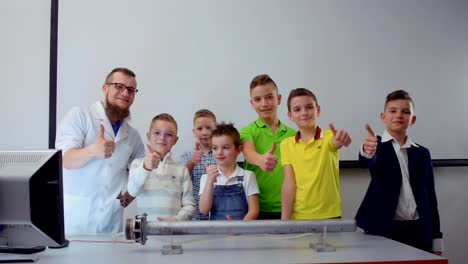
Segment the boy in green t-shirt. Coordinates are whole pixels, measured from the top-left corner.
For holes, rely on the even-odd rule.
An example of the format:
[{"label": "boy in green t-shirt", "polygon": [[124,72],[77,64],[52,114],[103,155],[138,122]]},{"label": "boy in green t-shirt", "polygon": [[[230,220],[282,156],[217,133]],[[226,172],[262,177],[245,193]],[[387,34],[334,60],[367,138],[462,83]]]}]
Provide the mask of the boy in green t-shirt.
[{"label": "boy in green t-shirt", "polygon": [[260,213],[258,219],[281,219],[281,188],[283,180],[283,173],[280,158],[280,148],[279,144],[286,138],[295,135],[296,131],[278,120],[277,113],[278,107],[281,102],[281,96],[278,92],[276,84],[267,74],[257,75],[251,82],[250,87],[250,102],[253,108],[258,113],[258,119],[248,125],[240,130],[240,134],[243,145],[243,151],[245,159],[244,169],[255,172],[260,192]]}]

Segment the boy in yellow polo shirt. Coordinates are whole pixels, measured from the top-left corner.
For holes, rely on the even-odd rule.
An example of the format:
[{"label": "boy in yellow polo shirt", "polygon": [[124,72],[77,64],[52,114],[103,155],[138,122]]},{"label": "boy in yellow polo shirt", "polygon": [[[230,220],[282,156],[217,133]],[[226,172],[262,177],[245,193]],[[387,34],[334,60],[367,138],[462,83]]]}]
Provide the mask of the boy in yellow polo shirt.
[{"label": "boy in yellow polo shirt", "polygon": [[289,119],[295,123],[299,129],[295,136],[285,139],[281,144],[281,152],[284,180],[282,187],[282,220],[297,219],[324,219],[341,217],[342,213],[339,179],[339,149],[343,146],[348,146],[351,142],[351,137],[345,130],[336,130],[331,122],[329,126],[330,130],[322,130],[317,124],[317,119],[320,113],[320,107],[317,102],[316,96],[306,88],[297,88],[290,92],[287,103]]}]

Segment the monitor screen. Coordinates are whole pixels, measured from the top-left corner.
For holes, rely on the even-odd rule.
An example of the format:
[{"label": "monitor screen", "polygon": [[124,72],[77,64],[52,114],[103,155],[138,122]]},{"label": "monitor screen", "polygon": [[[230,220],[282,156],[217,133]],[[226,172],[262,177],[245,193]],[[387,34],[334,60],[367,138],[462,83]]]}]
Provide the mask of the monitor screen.
[{"label": "monitor screen", "polygon": [[0,247],[33,247],[42,246],[59,247],[66,243],[64,230],[62,171],[62,155],[60,150],[32,150],[30,151],[0,151]]}]

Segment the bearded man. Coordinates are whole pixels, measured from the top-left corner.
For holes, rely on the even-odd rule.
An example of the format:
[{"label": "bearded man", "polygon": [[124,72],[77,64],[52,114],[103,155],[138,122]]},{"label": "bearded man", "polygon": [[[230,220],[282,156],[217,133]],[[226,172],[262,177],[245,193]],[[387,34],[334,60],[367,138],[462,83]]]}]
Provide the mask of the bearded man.
[{"label": "bearded man", "polygon": [[119,195],[128,178],[128,166],[136,158],[143,158],[145,154],[144,146],[137,130],[129,125],[128,120],[130,113],[130,108],[138,91],[135,75],[132,71],[126,68],[115,68],[106,77],[102,90],[105,97],[103,101],[98,101],[86,108],[73,108],[65,116],[58,127],[55,147],[62,150],[63,156],[63,178],[64,200],[65,232],[69,234],[116,233],[122,231],[123,209],[120,204]]}]

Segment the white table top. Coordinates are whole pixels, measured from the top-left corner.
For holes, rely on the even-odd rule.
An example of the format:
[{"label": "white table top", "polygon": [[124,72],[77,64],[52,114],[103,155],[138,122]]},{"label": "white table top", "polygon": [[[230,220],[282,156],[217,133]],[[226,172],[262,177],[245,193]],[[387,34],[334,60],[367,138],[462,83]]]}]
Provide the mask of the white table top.
[{"label": "white table top", "polygon": [[171,236],[149,236],[145,246],[131,241],[126,241],[123,235],[107,236],[76,236],[67,238],[71,241],[68,248],[56,249],[49,249],[40,253],[38,263],[57,264],[67,264],[78,263],[82,264],[105,263],[136,263],[140,264],[151,263],[169,263],[173,264],[184,263],[246,263],[346,263],[363,262],[376,263],[388,261],[384,263],[409,263],[416,260],[431,260],[431,263],[448,263],[447,259],[431,254],[379,236],[366,235],[359,231],[348,233],[328,233],[327,238],[328,243],[337,248],[335,252],[317,252],[309,247],[309,242],[316,243],[320,234],[263,235],[234,235],[172,236],[173,243],[182,245],[183,253],[178,255],[163,255],[161,251],[164,245],[171,245]]}]

